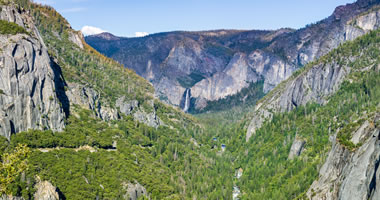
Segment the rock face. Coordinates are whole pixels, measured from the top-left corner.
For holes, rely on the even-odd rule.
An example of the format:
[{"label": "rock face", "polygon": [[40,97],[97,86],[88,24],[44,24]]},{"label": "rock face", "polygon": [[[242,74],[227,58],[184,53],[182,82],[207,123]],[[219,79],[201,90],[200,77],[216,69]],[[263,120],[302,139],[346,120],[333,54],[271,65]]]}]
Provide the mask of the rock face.
[{"label": "rock face", "polygon": [[46,181],[42,181],[42,182],[37,183],[35,187],[37,191],[36,192],[34,195],[34,199],[39,200],[60,200],[59,195],[57,191],[57,188],[53,186],[50,182]]},{"label": "rock face", "polygon": [[[64,197],[61,197],[58,192],[57,188],[53,186],[50,182],[46,181],[41,181],[39,177],[37,177],[37,184],[33,187],[35,187],[36,191],[34,194],[34,199],[37,200],[57,200],[64,199]],[[3,195],[4,196],[0,196],[0,200],[24,200],[24,198],[22,197],[15,197]]]},{"label": "rock face", "polygon": [[293,159],[296,157],[300,156],[301,153],[303,149],[306,142],[303,140],[296,137],[298,136],[296,136],[292,144],[288,157],[288,159],[292,160]]},{"label": "rock face", "polygon": [[116,109],[113,109],[102,105],[100,101],[100,97],[96,91],[90,87],[85,86],[74,83],[69,83],[68,86],[67,96],[71,105],[75,105],[74,104],[82,106],[83,108],[95,111],[96,115],[101,119],[106,121],[119,119],[120,118],[118,114]]},{"label": "rock face", "polygon": [[125,97],[121,97],[116,101],[116,105],[120,110],[120,112],[126,115],[130,115],[134,109],[138,108],[139,104],[137,100],[134,100],[129,102],[125,101]]},{"label": "rock face", "polygon": [[151,127],[157,128],[162,125],[164,125],[164,124],[158,116],[157,117],[156,111],[153,104],[153,100],[151,103],[153,108],[153,111],[148,113],[143,109],[140,109],[133,113],[133,117],[140,122],[145,124]]},{"label": "rock face", "polygon": [[156,89],[156,95],[169,103],[179,106],[183,99],[183,95],[187,87],[191,89],[193,98],[196,98],[196,106],[201,108],[204,104],[202,100],[202,106],[197,105],[199,99],[211,101],[235,94],[252,82],[264,79],[264,91],[267,92],[271,90],[282,81],[286,79],[301,66],[325,54],[347,40],[352,40],[370,31],[380,27],[379,2],[375,0],[359,0],[358,2],[338,7],[331,16],[317,23],[298,30],[282,29],[274,31],[241,31],[227,30],[196,32],[176,32],[155,34],[142,38],[120,38],[108,33],[87,37],[86,41],[99,51],[132,69],[152,83]]},{"label": "rock face", "polygon": [[75,32],[77,33],[70,32],[69,39],[72,42],[82,49],[84,49],[83,40],[84,42],[84,37],[82,33],[80,32]]},{"label": "rock face", "polygon": [[29,31],[30,35],[26,34],[8,35],[0,35],[0,100],[0,135],[4,136],[9,139],[11,134],[30,129],[40,129],[47,128],[57,131],[61,131],[64,127],[65,112],[60,105],[61,98],[58,96],[59,90],[57,87],[62,81],[60,71],[55,68],[40,37],[38,32],[28,16],[12,6],[1,6],[0,15],[1,19],[16,23]]},{"label": "rock face", "polygon": [[255,108],[255,113],[247,130],[246,140],[248,141],[249,139],[262,124],[264,120],[271,118],[273,112],[279,112],[290,111],[298,106],[303,105],[311,101],[314,101],[321,104],[325,103],[326,97],[338,90],[340,85],[351,69],[347,66],[341,66],[335,63],[330,63],[326,65],[322,64],[318,64],[314,66],[309,70],[293,79],[288,80],[284,85],[284,86],[274,91],[270,96],[266,97],[265,102],[257,104]]},{"label": "rock face", "polygon": [[[380,178],[379,174],[380,154],[380,142],[379,127],[375,128],[367,121],[352,135],[360,135],[360,140],[363,144],[356,150],[352,152],[344,147],[334,138],[332,148],[325,163],[320,170],[318,180],[314,181],[307,193],[308,198],[313,199],[324,199],[328,200],[333,199],[351,200],[358,199],[380,199],[380,188],[379,184]],[[379,121],[380,117],[378,115],[376,121]]]},{"label": "rock face", "polygon": [[[133,100],[127,101],[125,97],[121,97],[116,100],[116,109],[106,105],[103,105],[101,102],[99,93],[92,88],[88,86],[84,86],[79,84],[73,83],[68,83],[67,95],[70,105],[78,105],[86,109],[92,110],[95,112],[96,116],[105,121],[116,120],[123,118],[119,113],[119,112],[125,115],[131,115],[140,122],[152,127],[156,128],[159,126],[163,125],[163,123],[156,114],[154,110],[149,113],[145,113],[144,109],[140,108],[138,100]],[[151,102],[153,109],[154,107],[153,102]]]},{"label": "rock face", "polygon": [[135,184],[129,183],[124,186],[126,188],[127,192],[124,196],[124,199],[127,200],[136,200],[144,196],[149,198],[147,199],[150,199],[146,190],[143,186],[138,183]]},{"label": "rock face", "polygon": [[191,88],[193,97],[204,98],[208,100],[216,100],[238,92],[243,88],[248,87],[249,83],[256,82],[260,79],[256,72],[254,71],[252,66],[247,63],[247,55],[240,53],[236,53],[230,62],[224,70],[216,73],[212,76],[210,78],[204,79],[196,84]]}]

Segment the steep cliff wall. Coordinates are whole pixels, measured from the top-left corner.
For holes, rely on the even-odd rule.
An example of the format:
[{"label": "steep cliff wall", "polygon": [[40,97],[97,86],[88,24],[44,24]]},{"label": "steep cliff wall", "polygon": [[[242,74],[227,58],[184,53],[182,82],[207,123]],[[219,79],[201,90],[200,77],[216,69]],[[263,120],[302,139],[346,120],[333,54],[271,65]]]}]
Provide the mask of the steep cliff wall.
[{"label": "steep cliff wall", "polygon": [[351,134],[355,137],[351,140],[354,144],[363,143],[360,147],[354,151],[351,151],[340,144],[335,135],[332,139],[332,147],[330,152],[326,161],[320,170],[318,180],[314,181],[307,194],[310,199],[342,199],[346,200],[351,199],[380,199],[379,186],[380,177],[379,174],[380,152],[380,137],[379,133],[380,129],[374,125],[379,123],[380,118],[379,114],[369,121],[364,121],[361,125],[359,129]]},{"label": "steep cliff wall", "polygon": [[[315,101],[319,103],[324,103],[327,97],[337,91],[345,78],[350,72],[352,64],[358,59],[365,57],[367,55],[363,54],[349,55],[339,54],[339,52],[334,52],[336,58],[340,56],[342,58],[326,60],[329,57],[334,56],[331,54],[325,58],[319,59],[318,62],[311,63],[305,67],[308,69],[303,69],[298,73],[281,84],[261,101],[256,105],[253,117],[247,131],[247,141],[256,129],[260,127],[264,120],[271,117],[272,113],[288,111],[300,105],[304,105],[311,101]],[[364,29],[364,27],[368,27],[375,28],[379,26],[380,15],[376,14],[379,12],[378,7],[374,7],[373,9],[351,20],[347,26],[350,30],[355,29],[363,31],[361,32],[356,32],[357,36],[370,31],[372,29]],[[356,24],[360,24],[363,28],[356,26]],[[379,24],[374,27],[373,24]],[[371,20],[363,20],[369,18]],[[367,47],[365,51],[369,51]],[[373,60],[369,61],[373,64]],[[367,68],[370,65],[366,64]]]},{"label": "steep cliff wall", "polygon": [[58,131],[62,130],[64,127],[65,114],[58,97],[57,84],[62,81],[60,72],[55,69],[51,61],[46,48],[41,38],[30,17],[24,12],[12,5],[1,6],[0,13],[1,20],[13,22],[26,29],[29,33],[21,33],[14,35],[0,35],[1,50],[0,55],[0,135],[7,137],[9,140],[10,134],[31,129],[50,129]]}]

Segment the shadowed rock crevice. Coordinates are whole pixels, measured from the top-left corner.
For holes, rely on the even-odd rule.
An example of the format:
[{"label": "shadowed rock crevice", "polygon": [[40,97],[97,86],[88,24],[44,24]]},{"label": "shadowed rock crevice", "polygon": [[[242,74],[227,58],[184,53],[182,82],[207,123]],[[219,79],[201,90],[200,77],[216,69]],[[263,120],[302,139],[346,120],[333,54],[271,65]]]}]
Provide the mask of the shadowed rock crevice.
[{"label": "shadowed rock crevice", "polygon": [[53,70],[54,76],[54,81],[56,90],[56,94],[58,99],[61,104],[66,117],[67,119],[70,115],[70,102],[65,90],[68,86],[67,85],[62,74],[62,71],[59,65],[51,58],[51,65]]},{"label": "shadowed rock crevice", "polygon": [[[376,160],[374,166],[374,172],[372,178],[370,182],[369,187],[368,199],[370,199],[370,198],[374,193],[376,189],[377,185],[378,183],[379,185],[378,181],[380,181],[377,176],[378,174],[379,167],[380,163],[380,158],[375,158]],[[378,145],[380,145],[379,141],[378,140]]]},{"label": "shadowed rock crevice", "polygon": [[12,120],[9,121],[10,127],[10,132],[11,134],[15,134],[16,133],[15,126]]}]

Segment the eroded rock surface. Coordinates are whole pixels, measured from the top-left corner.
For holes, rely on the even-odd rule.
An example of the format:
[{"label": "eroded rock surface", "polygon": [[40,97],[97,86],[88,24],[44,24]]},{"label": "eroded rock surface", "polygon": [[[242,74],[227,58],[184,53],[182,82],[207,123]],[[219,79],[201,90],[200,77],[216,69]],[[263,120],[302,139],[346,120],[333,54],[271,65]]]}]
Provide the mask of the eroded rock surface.
[{"label": "eroded rock surface", "polygon": [[128,183],[124,185],[124,186],[127,191],[128,192],[124,195],[124,199],[127,200],[135,200],[139,199],[139,198],[144,196],[150,199],[148,194],[145,188],[141,184],[137,182],[136,184]]},{"label": "eroded rock surface", "polygon": [[74,83],[69,83],[68,86],[67,96],[71,105],[79,105],[84,108],[87,109],[95,111],[96,115],[101,119],[106,121],[119,119],[120,118],[116,109],[113,109],[109,107],[105,106],[103,106],[100,100],[100,96],[97,91],[90,87]]},{"label": "eroded rock surface", "polygon": [[29,17],[11,6],[2,6],[0,13],[1,19],[16,23],[23,27],[27,27],[29,34],[6,35],[0,35],[0,131],[0,135],[4,136],[9,139],[11,134],[30,129],[42,129],[46,128],[58,131],[63,130],[64,126],[65,113],[64,112],[57,94],[57,84],[62,81],[60,72],[55,69],[53,64],[41,39],[37,30],[31,22]]},{"label": "eroded rock surface", "polygon": [[97,91],[90,87],[74,83],[69,83],[68,86],[67,96],[71,105],[78,105],[86,109],[92,110],[95,112],[96,116],[105,121],[121,119],[122,117],[119,112],[125,115],[131,115],[138,121],[152,127],[156,128],[159,126],[163,125],[163,123],[156,114],[154,108],[153,101],[151,102],[152,112],[148,113],[141,108],[137,100],[127,100],[127,98],[123,96],[117,99],[115,104],[116,108],[112,108],[109,106],[102,104],[99,93]]},{"label": "eroded rock surface", "polygon": [[[375,127],[366,121],[358,131],[362,137],[360,141],[363,143],[357,150],[351,151],[340,144],[339,141],[334,138],[331,150],[326,161],[320,170],[318,180],[314,181],[307,193],[307,196],[311,199],[323,199],[327,200],[338,199],[344,200],[369,199],[379,199],[380,181],[379,173],[380,153],[380,144],[379,127]],[[357,130],[354,134],[352,135],[358,134]],[[379,115],[376,120],[377,122],[379,119]]]},{"label": "eroded rock surface", "polygon": [[59,195],[57,191],[57,188],[53,186],[50,182],[46,181],[41,181],[35,185],[36,190],[37,190],[34,195],[34,199],[39,200],[60,200]]},{"label": "eroded rock surface", "polygon": [[296,157],[300,156],[301,153],[303,149],[306,142],[302,139],[296,137],[298,136],[296,136],[292,144],[288,157],[288,159],[292,160],[293,159]]}]

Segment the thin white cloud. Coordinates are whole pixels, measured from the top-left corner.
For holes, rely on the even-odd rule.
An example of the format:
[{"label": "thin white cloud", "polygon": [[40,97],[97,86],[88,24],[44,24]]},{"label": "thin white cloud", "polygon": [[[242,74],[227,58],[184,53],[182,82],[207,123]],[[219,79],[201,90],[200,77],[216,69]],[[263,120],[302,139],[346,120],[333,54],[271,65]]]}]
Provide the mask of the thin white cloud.
[{"label": "thin white cloud", "polygon": [[149,33],[145,32],[135,32],[135,37],[143,37],[149,35]]},{"label": "thin white cloud", "polygon": [[63,13],[71,13],[80,12],[86,10],[85,8],[79,7],[73,7],[75,8],[70,8],[61,10],[60,12]]},{"label": "thin white cloud", "polygon": [[90,26],[84,26],[81,30],[81,31],[85,36],[99,34],[99,33],[108,32],[106,31],[101,29],[101,28]]}]

